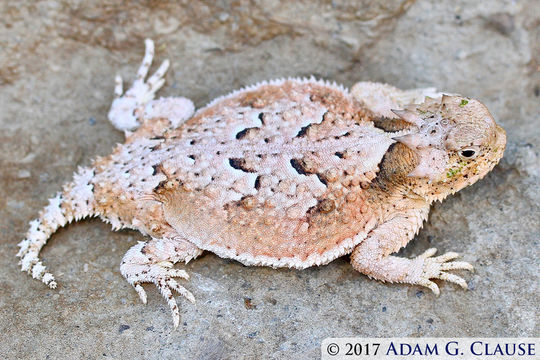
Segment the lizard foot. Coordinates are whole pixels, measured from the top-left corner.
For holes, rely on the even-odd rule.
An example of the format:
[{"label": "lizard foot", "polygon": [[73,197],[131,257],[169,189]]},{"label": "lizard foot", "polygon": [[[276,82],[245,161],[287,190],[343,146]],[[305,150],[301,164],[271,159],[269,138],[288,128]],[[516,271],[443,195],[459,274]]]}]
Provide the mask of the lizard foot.
[{"label": "lizard foot", "polygon": [[421,273],[414,279],[412,279],[411,283],[427,287],[433,291],[438,296],[440,293],[439,286],[429,279],[439,279],[451,282],[459,285],[464,289],[468,288],[466,281],[462,278],[454,274],[445,272],[449,270],[460,270],[462,269],[472,271],[474,270],[473,266],[467,262],[457,261],[450,261],[459,257],[459,254],[454,252],[449,252],[439,256],[433,257],[437,250],[434,248],[430,248],[422,254],[418,256],[415,260],[423,263]]},{"label": "lizard foot", "polygon": [[146,38],[145,43],[145,54],[142,63],[137,72],[137,76],[130,89],[123,93],[123,84],[122,79],[118,74],[115,78],[115,85],[114,92],[116,97],[111,106],[108,117],[111,122],[117,129],[127,131],[135,130],[140,124],[139,120],[144,110],[144,106],[150,101],[154,99],[155,94],[163,85],[165,81],[164,76],[169,66],[169,60],[164,60],[156,72],[145,81],[154,56],[154,44],[152,40]]},{"label": "lizard foot", "polygon": [[145,253],[141,251],[145,244],[141,243],[132,248],[125,256],[120,267],[121,272],[130,284],[134,287],[143,303],[146,304],[147,300],[146,292],[141,285],[143,283],[154,283],[166,300],[172,312],[173,320],[175,328],[179,326],[180,317],[178,305],[172,293],[173,290],[187,298],[190,302],[194,303],[195,299],[192,293],[178,283],[174,278],[190,279],[188,273],[184,270],[172,268],[174,263],[167,261],[162,261],[155,263],[144,263],[149,259],[143,258]]}]

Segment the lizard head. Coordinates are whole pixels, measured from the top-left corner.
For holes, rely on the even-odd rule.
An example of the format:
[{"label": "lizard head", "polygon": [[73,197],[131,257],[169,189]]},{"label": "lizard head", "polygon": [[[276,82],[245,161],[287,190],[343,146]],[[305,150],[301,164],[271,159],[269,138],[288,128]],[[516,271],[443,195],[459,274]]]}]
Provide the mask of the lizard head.
[{"label": "lizard head", "polygon": [[393,138],[409,147],[416,155],[416,163],[414,169],[408,174],[409,178],[416,178],[423,181],[418,182],[421,186],[420,192],[431,200],[441,200],[448,195],[476,182],[492,170],[502,157],[506,143],[505,131],[497,125],[486,107],[480,101],[460,96],[443,95],[440,99],[427,98],[424,103],[409,107],[405,110],[398,110],[394,111],[398,116],[414,125],[408,134]]}]

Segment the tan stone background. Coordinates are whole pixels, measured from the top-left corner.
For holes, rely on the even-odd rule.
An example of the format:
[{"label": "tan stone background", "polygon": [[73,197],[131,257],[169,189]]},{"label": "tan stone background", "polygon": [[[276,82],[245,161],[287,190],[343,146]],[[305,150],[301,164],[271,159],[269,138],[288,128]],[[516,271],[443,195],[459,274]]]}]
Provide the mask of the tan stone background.
[{"label": "tan stone background", "polygon": [[[540,166],[538,158],[540,129],[540,3],[536,0],[513,1],[469,0],[329,1],[100,1],[6,1],[0,1],[0,311],[0,357],[25,359],[124,358],[170,359],[261,358],[317,358],[322,338],[335,336],[538,336]],[[234,89],[268,78],[314,75],[349,85],[361,80],[384,81],[404,88],[431,86],[481,99],[508,133],[508,149],[500,165],[482,181],[434,207],[427,225],[402,254],[410,257],[434,245],[441,251],[458,251],[477,267],[475,274],[465,274],[471,289],[467,292],[443,282],[439,299],[422,288],[376,283],[353,271],[344,257],[325,267],[302,270],[251,268],[208,254],[186,266],[192,278],[186,285],[199,301],[193,306],[181,298],[181,327],[174,331],[168,307],[154,288],[148,285],[149,304],[144,307],[118,270],[124,251],[144,237],[132,231],[111,232],[109,226],[93,219],[59,230],[42,253],[46,264],[58,277],[60,287],[53,291],[19,271],[15,254],[29,222],[79,166],[87,164],[97,155],[105,155],[124,137],[106,121],[116,71],[127,80],[133,78],[142,55],[145,36],[156,40],[157,61],[170,58],[173,64],[161,95],[181,95],[191,98],[199,106]]]}]

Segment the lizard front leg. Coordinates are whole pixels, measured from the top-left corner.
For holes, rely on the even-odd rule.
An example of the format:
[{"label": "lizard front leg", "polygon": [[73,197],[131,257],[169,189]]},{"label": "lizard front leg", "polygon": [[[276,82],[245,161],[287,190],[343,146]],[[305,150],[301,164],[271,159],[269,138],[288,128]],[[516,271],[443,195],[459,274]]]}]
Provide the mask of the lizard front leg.
[{"label": "lizard front leg", "polygon": [[141,65],[138,70],[136,78],[130,89],[124,93],[122,78],[117,75],[115,79],[115,87],[114,92],[116,97],[111,106],[108,117],[113,126],[119,130],[128,131],[136,130],[141,124],[147,120],[162,118],[169,120],[171,127],[176,128],[183,122],[191,117],[194,112],[194,106],[192,101],[186,98],[180,97],[154,99],[155,94],[163,85],[165,81],[164,76],[169,66],[169,60],[164,60],[156,72],[145,81],[154,56],[154,44],[152,40],[146,38],[145,43],[145,54]]},{"label": "lizard front leg", "polygon": [[421,255],[411,259],[397,257],[389,255],[397,251],[416,235],[427,216],[429,208],[428,206],[417,209],[411,210],[396,216],[379,226],[369,233],[367,238],[354,249],[351,255],[351,265],[358,271],[372,278],[383,281],[413,284],[429,287],[437,296],[440,292],[438,286],[431,279],[439,279],[455,283],[467,290],[467,282],[460,277],[445,271],[460,269],[473,270],[472,265],[466,262],[451,262],[460,255],[450,252],[440,256],[433,257],[437,249],[429,249]]},{"label": "lizard front leg", "polygon": [[195,301],[193,295],[176,281],[175,277],[190,279],[186,271],[179,269],[174,269],[173,264],[180,261],[185,261],[186,263],[200,255],[202,251],[194,245],[186,240],[179,238],[164,238],[162,239],[153,239],[148,242],[140,242],[128,250],[123,259],[120,268],[122,274],[130,284],[134,287],[142,301],[145,305],[147,300],[145,291],[141,285],[143,283],[154,283],[157,287],[167,302],[172,311],[174,326],[178,326],[180,318],[178,307],[176,301],[173,296],[172,290],[176,291],[187,298],[191,303]]}]

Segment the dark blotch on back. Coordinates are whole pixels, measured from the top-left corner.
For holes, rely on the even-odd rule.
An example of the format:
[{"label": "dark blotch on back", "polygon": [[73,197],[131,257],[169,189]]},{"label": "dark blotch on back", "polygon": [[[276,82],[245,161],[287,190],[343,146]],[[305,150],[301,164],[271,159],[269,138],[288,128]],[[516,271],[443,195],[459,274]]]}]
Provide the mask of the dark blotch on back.
[{"label": "dark blotch on back", "polygon": [[234,169],[241,170],[241,171],[253,173],[255,170],[251,168],[248,167],[245,159],[243,158],[230,158],[229,161],[230,166],[234,168]]},{"label": "dark blotch on back", "polygon": [[236,134],[236,139],[240,140],[247,136],[249,133],[249,132],[254,130],[255,129],[259,129],[255,127],[251,127],[253,128],[247,128],[241,131]]},{"label": "dark blotch on back", "polygon": [[306,164],[304,160],[302,159],[291,159],[290,162],[292,166],[299,174],[303,175],[312,174],[306,168]]},{"label": "dark blotch on back", "polygon": [[328,186],[328,182],[324,176],[318,173],[316,174],[320,182],[322,183],[326,186]]},{"label": "dark blotch on back", "polygon": [[310,128],[312,124],[309,124],[305,126],[301,128],[301,129],[296,136],[297,137],[304,137],[307,133],[308,129]]},{"label": "dark blotch on back", "polygon": [[260,180],[261,182],[261,177],[259,174],[255,180],[254,186],[256,190],[259,190],[261,185]]},{"label": "dark blotch on back", "polygon": [[321,174],[318,173],[313,170],[315,169],[309,169],[306,163],[303,159],[291,159],[290,163],[291,163],[292,167],[300,174],[302,175],[306,175],[315,174],[318,178],[320,182],[326,186],[328,186],[328,182],[326,178]]}]

